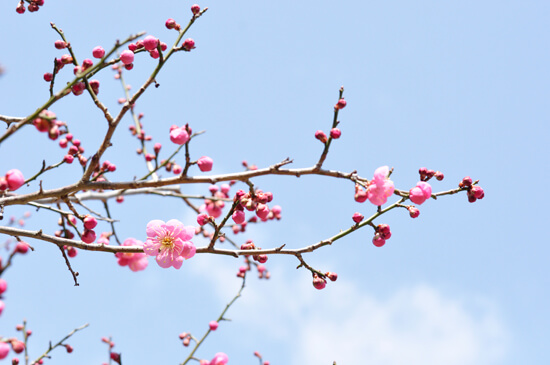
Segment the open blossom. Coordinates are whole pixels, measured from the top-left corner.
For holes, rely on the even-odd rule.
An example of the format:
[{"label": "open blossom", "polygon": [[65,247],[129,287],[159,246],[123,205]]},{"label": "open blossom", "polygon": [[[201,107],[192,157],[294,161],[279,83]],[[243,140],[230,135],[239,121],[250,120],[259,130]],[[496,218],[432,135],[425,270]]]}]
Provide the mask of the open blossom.
[{"label": "open blossom", "polygon": [[223,353],[219,352],[221,353],[217,353],[214,358],[210,361],[209,365],[226,365],[228,361],[228,356],[224,353]]},{"label": "open blossom", "polygon": [[414,188],[410,189],[409,193],[409,197],[412,202],[419,205],[423,203],[428,199],[431,197],[432,189],[429,183],[420,180]]},{"label": "open blossom", "polygon": [[184,259],[189,259],[195,255],[196,249],[194,245],[190,240],[195,235],[195,228],[191,226],[186,227],[177,220],[173,219],[167,222],[159,220],[153,220],[149,222],[146,229],[147,235],[147,239],[144,245],[144,252],[150,256],[156,256],[156,260],[159,265],[164,268],[172,267],[179,269],[182,265]]},{"label": "open blossom", "polygon": [[367,196],[369,201],[373,204],[378,206],[382,205],[386,203],[388,197],[392,195],[394,191],[394,182],[388,179],[389,167],[387,166],[382,166],[375,170],[373,179],[370,183],[367,190]]},{"label": "open blossom", "polygon": [[[118,252],[114,255],[118,258],[118,264],[121,266],[129,266],[130,270],[135,272],[143,270],[147,267],[148,263],[147,257],[145,253],[126,253]],[[143,242],[132,238],[128,238],[123,242],[122,246],[143,246]]]}]

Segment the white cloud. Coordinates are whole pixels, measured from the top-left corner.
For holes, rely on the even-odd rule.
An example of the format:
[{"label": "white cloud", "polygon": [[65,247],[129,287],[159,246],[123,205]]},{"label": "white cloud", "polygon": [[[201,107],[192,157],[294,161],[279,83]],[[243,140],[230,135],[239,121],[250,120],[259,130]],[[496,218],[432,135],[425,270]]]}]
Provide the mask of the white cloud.
[{"label": "white cloud", "polygon": [[[341,290],[338,296],[332,296],[320,306],[313,306],[313,311],[302,319],[294,357],[296,364],[331,364],[334,359],[339,364],[355,364],[359,363],[385,365],[403,364],[412,365],[421,365],[441,364],[450,365],[489,364],[498,362],[502,359],[507,340],[506,331],[492,308],[479,308],[469,311],[459,300],[446,298],[433,288],[425,285],[419,285],[412,288],[403,289],[386,299],[379,299],[367,294],[359,294],[350,287]],[[338,310],[346,314],[337,319],[325,314],[334,306],[339,306]]]},{"label": "white cloud", "polygon": [[[434,288],[425,284],[399,290],[385,299],[369,293],[361,292],[356,284],[339,279],[337,283],[331,283],[322,291],[316,291],[300,271],[291,273],[292,277],[282,274],[282,270],[274,270],[273,280],[260,282],[252,277],[242,299],[231,311],[231,317],[236,321],[245,321],[250,324],[251,337],[258,331],[257,323],[262,323],[262,337],[267,333],[275,341],[285,343],[288,351],[292,352],[292,365],[332,365],[334,360],[339,365],[362,364],[391,365],[469,365],[498,363],[504,358],[509,336],[496,310],[486,298],[455,298],[444,295]],[[227,260],[224,265],[209,265],[208,275],[219,294],[227,300],[237,288],[234,277],[226,274],[235,270]]]}]

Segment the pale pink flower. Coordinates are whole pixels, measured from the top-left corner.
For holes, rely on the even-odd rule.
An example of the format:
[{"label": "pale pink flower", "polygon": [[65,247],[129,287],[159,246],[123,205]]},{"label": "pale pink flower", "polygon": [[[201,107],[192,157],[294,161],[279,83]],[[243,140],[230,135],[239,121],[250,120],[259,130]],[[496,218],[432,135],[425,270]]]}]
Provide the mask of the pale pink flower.
[{"label": "pale pink flower", "polygon": [[[145,253],[126,253],[118,252],[114,255],[118,258],[118,264],[121,266],[128,266],[131,271],[135,272],[143,270],[147,267],[148,263],[147,257]],[[132,238],[128,238],[123,242],[122,246],[143,246],[143,242]]]},{"label": "pale pink flower", "polygon": [[429,183],[420,180],[414,188],[410,189],[409,194],[409,199],[414,203],[420,205],[425,202],[425,201],[431,197],[432,189]]},{"label": "pale pink flower", "polygon": [[371,203],[375,205],[380,206],[386,203],[388,197],[392,195],[394,191],[394,182],[388,179],[389,167],[387,166],[382,166],[375,170],[373,180],[370,181],[367,191],[367,195],[368,199]]},{"label": "pale pink flower", "polygon": [[156,256],[156,260],[159,265],[164,268],[172,267],[179,269],[182,265],[184,259],[189,259],[195,255],[196,249],[194,245],[190,240],[195,235],[195,228],[191,226],[186,227],[177,220],[173,219],[167,222],[159,220],[153,220],[148,223],[146,229],[147,235],[147,239],[144,245],[144,252],[150,256]]},{"label": "pale pink flower", "polygon": [[221,353],[217,353],[214,358],[210,361],[209,365],[226,365],[228,361],[228,356],[224,353],[223,353],[219,352]]}]

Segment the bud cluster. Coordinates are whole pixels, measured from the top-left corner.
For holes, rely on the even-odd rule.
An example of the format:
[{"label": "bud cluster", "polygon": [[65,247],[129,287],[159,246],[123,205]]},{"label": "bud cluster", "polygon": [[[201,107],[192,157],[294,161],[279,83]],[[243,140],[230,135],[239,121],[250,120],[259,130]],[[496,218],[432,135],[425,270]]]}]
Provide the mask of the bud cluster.
[{"label": "bud cluster", "polygon": [[484,191],[481,187],[477,185],[477,181],[473,182],[472,178],[468,176],[463,178],[463,180],[459,183],[459,187],[467,190],[468,202],[472,203],[479,199],[483,199],[484,197]]},{"label": "bud cluster", "polygon": [[378,247],[382,247],[391,236],[391,233],[390,228],[388,224],[379,224],[375,229],[375,234],[372,241],[375,246]]},{"label": "bud cluster", "polygon": [[[40,6],[44,6],[44,0],[31,0],[33,1],[29,1],[29,6],[28,4],[27,9],[31,12],[35,12],[39,10]],[[21,0],[17,6],[15,11],[19,14],[23,14],[25,11],[25,1]]]},{"label": "bud cluster", "polygon": [[[252,251],[256,250],[260,250],[263,248],[259,247],[256,247],[252,240],[248,239],[245,244],[241,245],[240,249],[243,250],[248,250]],[[252,254],[252,256],[253,260],[263,264],[268,261],[268,256],[264,254],[256,255]],[[245,255],[245,257],[249,257],[251,255]]]}]

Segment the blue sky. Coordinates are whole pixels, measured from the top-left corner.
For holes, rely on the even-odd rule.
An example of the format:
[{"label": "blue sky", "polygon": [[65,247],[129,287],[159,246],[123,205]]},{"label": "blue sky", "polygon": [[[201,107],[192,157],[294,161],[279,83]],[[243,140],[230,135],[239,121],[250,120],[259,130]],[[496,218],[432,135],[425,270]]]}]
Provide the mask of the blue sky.
[{"label": "blue sky", "polygon": [[[340,114],[342,138],[334,142],[324,167],[371,177],[377,166],[393,166],[396,187],[407,190],[418,181],[417,169],[423,166],[445,172],[445,180],[433,183],[434,191],[453,189],[466,174],[480,180],[487,197],[471,205],[463,194],[422,204],[420,217],[412,221],[404,211],[392,211],[377,222],[390,224],[393,236],[382,249],[371,245],[372,231],[365,229],[305,257],[313,267],[339,273],[339,279],[320,292],[313,289],[309,272],[295,269],[297,262],[293,257],[269,257],[270,282],[249,277],[247,289],[227,316],[234,321],[222,323],[200,351],[199,357],[211,359],[217,351],[227,352],[231,364],[256,364],[253,351],[260,351],[271,364],[403,364],[548,364],[549,251],[545,228],[549,222],[543,193],[550,180],[548,171],[549,73],[548,26],[549,4],[542,1],[385,2],[331,1],[225,2],[199,3],[211,9],[188,32],[198,47],[190,53],[177,54],[158,76],[159,88],[149,90],[137,104],[147,132],[169,149],[168,126],[189,123],[194,130],[208,131],[192,144],[192,156],[210,155],[214,160],[214,174],[240,170],[243,159],[263,167],[291,157],[296,168],[314,165],[322,148],[313,135],[317,129],[329,130],[339,86],[344,85],[348,106]],[[34,331],[29,351],[35,355],[74,328],[90,321],[90,327],[73,338],[74,354],[54,353],[54,364],[99,364],[107,359],[100,338],[111,334],[126,363],[179,363],[188,355],[176,336],[185,330],[200,335],[237,291],[239,283],[234,276],[241,260],[199,254],[178,271],[159,269],[152,260],[146,272],[134,273],[118,266],[110,254],[80,252],[72,264],[80,273],[80,287],[75,288],[56,247],[40,242],[31,242],[37,251],[18,259],[5,276],[9,284],[0,325],[1,335],[14,335],[13,327],[25,317]],[[79,57],[90,57],[94,46],[110,47],[115,40],[143,30],[170,44],[176,35],[163,26],[169,16],[186,24],[192,3],[110,2],[99,0],[89,6],[76,2],[47,2],[38,13],[15,14],[16,0],[0,4],[2,44],[0,61],[6,72],[0,79],[0,114],[26,116],[47,99],[48,91],[42,76],[61,53],[52,46],[58,36],[48,25],[52,21],[64,30]],[[254,183],[275,195],[274,203],[283,206],[283,220],[249,230],[236,240],[253,239],[263,247],[303,247],[350,227],[352,213],[373,214],[374,205],[354,203],[352,183],[308,176],[297,179],[288,177],[258,178]],[[111,209],[120,220],[118,231],[122,237],[145,238],[145,226],[151,219],[179,219],[186,224],[195,224],[194,215],[175,199],[131,198]],[[52,164],[64,155],[57,145],[30,127],[0,146],[0,172],[19,166],[30,177],[43,159]],[[86,96],[70,96],[52,108],[91,152],[106,124]],[[113,177],[122,181],[144,173],[142,161],[135,156],[136,142],[128,134],[129,118],[117,133],[106,157],[119,167]],[[115,112],[122,90],[109,70],[100,75],[100,98]],[[141,56],[125,78],[136,90],[154,66],[153,60]],[[70,165],[44,177],[45,189],[75,181],[79,168]],[[39,211],[26,227],[54,232],[57,217]],[[27,207],[9,207],[5,214],[19,216]],[[184,187],[188,193],[205,193],[208,186]],[[36,184],[20,191],[36,191]]]}]

